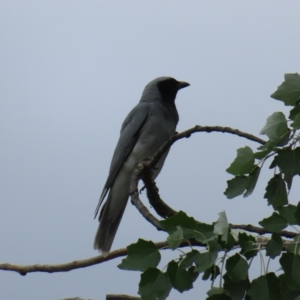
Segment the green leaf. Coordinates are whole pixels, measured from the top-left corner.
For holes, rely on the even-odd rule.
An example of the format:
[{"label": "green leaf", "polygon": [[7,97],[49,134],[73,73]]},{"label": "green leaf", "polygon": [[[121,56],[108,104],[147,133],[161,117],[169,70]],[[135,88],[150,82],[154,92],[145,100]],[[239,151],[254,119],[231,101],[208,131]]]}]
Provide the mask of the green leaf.
[{"label": "green leaf", "polygon": [[300,202],[298,202],[294,215],[296,222],[297,225],[300,225]]},{"label": "green leaf", "polygon": [[276,112],[269,116],[266,124],[263,128],[260,133],[260,134],[264,134],[268,136],[269,140],[274,142],[279,146],[284,146],[289,140],[289,133],[290,131],[287,126],[287,121],[283,113],[281,112]]},{"label": "green leaf", "polygon": [[214,230],[214,226],[203,223],[198,222],[196,227],[196,231],[197,235],[195,233],[195,239],[200,242],[206,243],[210,241],[212,241],[218,236],[212,231]]},{"label": "green leaf", "polygon": [[263,146],[258,147],[259,152],[255,152],[254,155],[255,158],[258,159],[263,159],[265,157],[272,151],[276,148],[276,142],[268,140]]},{"label": "green leaf", "polygon": [[248,294],[251,298],[251,300],[281,300],[279,284],[280,284],[279,280],[274,273],[268,273],[265,275],[261,276],[256,279],[252,280],[251,286],[248,292]]},{"label": "green leaf", "polygon": [[128,252],[128,256],[122,260],[121,264],[118,265],[119,269],[128,270],[145,271],[150,267],[156,267],[160,261],[161,256],[155,244],[151,241],[147,241],[139,239],[137,243],[132,244],[127,247]]},{"label": "green leaf", "polygon": [[220,245],[219,244],[217,239],[213,240],[212,240],[207,243],[209,252],[213,252],[215,251],[219,252],[221,249]]},{"label": "green leaf", "polygon": [[239,236],[239,243],[241,247],[241,249],[240,253],[248,259],[248,260],[253,257],[256,256],[258,251],[256,245],[254,244],[256,241],[254,237],[245,233],[241,233],[240,231]]},{"label": "green leaf", "polygon": [[290,252],[285,252],[287,253],[283,253],[279,261],[284,271],[287,284],[290,289],[295,290],[300,290],[300,256]]},{"label": "green leaf", "polygon": [[194,218],[187,216],[185,212],[181,211],[180,210],[177,214],[171,217],[166,219],[159,222],[163,229],[167,231],[170,235],[171,234],[176,231],[178,226],[181,226],[184,231],[190,231],[193,233],[197,225],[197,221]]},{"label": "green leaf", "polygon": [[188,268],[188,271],[192,279],[192,283],[193,282],[198,278],[199,274],[198,272],[195,272],[195,266],[190,266],[192,267]]},{"label": "green leaf", "polygon": [[193,278],[191,274],[186,270],[178,265],[175,261],[172,260],[168,265],[167,269],[167,273],[169,277],[171,283],[173,287],[174,288],[180,292],[186,291],[192,288],[193,288]]},{"label": "green leaf", "polygon": [[272,169],[276,167],[276,157],[275,157],[269,167],[269,169]]},{"label": "green leaf", "polygon": [[224,193],[228,199],[231,199],[242,194],[243,194],[249,183],[249,178],[245,176],[236,176],[232,179],[227,181],[228,186]]},{"label": "green leaf", "polygon": [[159,300],[163,300],[167,298],[169,294],[172,287],[171,283],[166,273],[162,273],[161,271],[156,268],[150,268],[141,274],[141,279],[139,285],[139,289],[138,294],[141,295],[142,299],[147,300],[152,300],[154,299]]},{"label": "green leaf", "polygon": [[294,107],[292,108],[294,109],[291,109],[289,117],[290,120],[295,120],[296,116],[300,113],[300,105],[298,104]]},{"label": "green leaf", "polygon": [[184,238],[194,238],[198,241],[206,243],[209,240],[216,238],[216,236],[213,232],[213,225],[204,224],[197,221],[193,218],[186,215],[186,213],[179,211],[176,215],[166,219],[159,222],[163,229],[167,231],[170,234],[174,233],[179,225],[182,229]]},{"label": "green leaf", "polygon": [[295,205],[289,204],[290,205],[279,207],[278,206],[278,211],[280,215],[284,217],[287,221],[289,225],[296,225],[297,223],[297,222],[294,215],[297,207]]},{"label": "green leaf", "polygon": [[246,189],[246,190],[243,196],[246,197],[247,197],[252,194],[253,191],[256,185],[260,172],[261,168],[257,166],[255,166],[253,170],[251,172],[248,177],[248,183]]},{"label": "green leaf", "polygon": [[245,232],[241,229],[231,229],[230,235],[231,234],[234,240],[234,242],[238,242],[239,241],[238,236],[240,232]]},{"label": "green leaf", "polygon": [[226,236],[226,240],[225,241],[221,239],[223,237],[219,236],[218,242],[222,249],[231,250],[235,245],[235,238],[230,227],[229,228],[228,226],[227,231],[224,235],[225,238]]},{"label": "green leaf", "polygon": [[195,271],[200,273],[204,271],[208,268],[215,264],[215,262],[217,258],[217,253],[216,255],[212,255],[215,253],[205,252],[204,253],[200,253],[196,262],[196,266]]},{"label": "green leaf", "polygon": [[275,158],[274,162],[280,169],[284,175],[284,178],[288,185],[289,189],[291,188],[292,180],[295,175],[300,174],[300,147],[299,147],[294,150],[293,150],[289,148],[281,150],[278,150],[278,154]]},{"label": "green leaf", "polygon": [[184,268],[188,268],[190,267],[196,262],[200,255],[200,252],[196,250],[193,249],[193,250],[186,254],[186,255],[182,261],[181,262],[181,266]]},{"label": "green leaf", "polygon": [[295,129],[299,129],[300,127],[300,114],[297,114],[294,119],[294,122],[291,123],[291,126]]},{"label": "green leaf", "polygon": [[232,299],[237,300],[243,300],[246,292],[250,285],[249,280],[244,280],[236,282],[232,281],[230,277],[226,274],[223,276],[224,282],[224,288],[232,298]]},{"label": "green leaf", "polygon": [[248,276],[248,264],[247,262],[240,254],[236,253],[236,254],[227,259],[225,267],[226,267],[227,275],[233,282],[238,282],[244,280],[246,280]]},{"label": "green leaf", "polygon": [[220,247],[217,242],[218,241],[209,241],[208,244],[209,252],[199,253],[195,262],[196,265],[195,272],[199,272],[200,273],[204,271],[215,264],[216,258],[217,260],[219,249],[220,251]]},{"label": "green leaf", "polygon": [[213,286],[208,292],[207,290],[207,295],[210,296],[224,294],[226,294],[226,291],[222,288],[215,287]]},{"label": "green leaf", "polygon": [[211,281],[214,281],[217,277],[218,276],[220,275],[220,268],[216,265],[214,265],[204,271],[202,278],[202,280],[206,280],[210,278]]},{"label": "green leaf", "polygon": [[288,224],[287,223],[285,219],[280,215],[278,213],[274,212],[269,218],[265,218],[261,221],[258,223],[262,226],[267,230],[271,232],[279,232],[285,228],[286,228]]},{"label": "green leaf", "polygon": [[298,102],[300,94],[300,75],[297,73],[293,74],[285,74],[285,80],[277,89],[271,96],[273,98],[277,100],[284,101],[285,105],[289,105],[293,106]]},{"label": "green leaf", "polygon": [[172,233],[168,236],[167,241],[171,249],[176,249],[181,243],[183,239],[183,231],[181,227],[179,226],[177,226],[177,230]]},{"label": "green leaf", "polygon": [[294,243],[289,244],[285,247],[288,252],[291,252],[295,254],[296,255],[300,255],[300,236],[299,234],[297,235],[293,238]]},{"label": "green leaf", "polygon": [[209,297],[205,299],[208,300],[232,300],[232,298],[226,294],[228,293],[222,288],[212,287],[207,293]]},{"label": "green leaf", "polygon": [[288,204],[287,193],[285,184],[283,180],[279,174],[275,174],[273,178],[271,178],[267,185],[266,190],[266,192],[264,196],[268,201],[268,205],[272,205],[275,210],[280,206],[282,206]]},{"label": "green leaf", "polygon": [[221,235],[221,240],[226,242],[228,237],[228,230],[229,226],[227,218],[225,212],[220,212],[219,215],[219,217],[217,221],[214,225],[214,230],[213,232],[218,235]]},{"label": "green leaf", "polygon": [[258,179],[261,170],[258,166],[254,166],[251,172],[248,177],[244,176],[237,175],[232,179],[227,181],[228,186],[224,193],[228,199],[231,199],[244,193],[244,197],[251,195],[254,189]]},{"label": "green leaf", "polygon": [[281,299],[288,300],[295,300],[296,297],[300,295],[300,290],[293,290],[289,288],[286,281],[285,274],[282,274],[278,277],[280,281],[280,285]]},{"label": "green leaf", "polygon": [[254,166],[254,162],[255,160],[254,158],[252,149],[247,146],[243,148],[239,148],[237,151],[237,156],[233,162],[230,166],[226,171],[231,174],[236,175],[242,175],[250,173]]},{"label": "green leaf", "polygon": [[268,242],[266,246],[266,255],[271,257],[273,259],[281,254],[283,243],[281,236],[277,233],[273,233],[271,238]]}]

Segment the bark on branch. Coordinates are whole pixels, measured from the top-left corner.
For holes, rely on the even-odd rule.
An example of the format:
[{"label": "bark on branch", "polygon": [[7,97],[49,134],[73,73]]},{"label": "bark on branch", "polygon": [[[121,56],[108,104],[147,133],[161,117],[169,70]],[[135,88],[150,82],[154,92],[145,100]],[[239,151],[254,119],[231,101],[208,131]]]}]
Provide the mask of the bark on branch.
[{"label": "bark on branch", "polygon": [[229,127],[213,126],[205,126],[195,125],[194,127],[180,133],[173,135],[169,140],[165,142],[162,146],[148,163],[148,167],[152,167],[156,165],[163,153],[173,144],[178,140],[184,138],[188,138],[193,134],[199,132],[208,132],[206,133],[216,132],[227,133],[239,136],[258,143],[263,145],[267,142],[255,136],[241,131],[237,129],[233,129]]},{"label": "bark on branch", "polygon": [[[73,261],[71,262],[60,264],[41,264],[25,265],[21,265],[6,263],[0,263],[0,270],[9,271],[13,271],[18,273],[23,276],[28,273],[39,272],[49,273],[62,272],[66,272],[77,269],[88,267],[108,261],[120,257],[125,257],[128,253],[127,248],[123,248],[111,252],[105,257],[100,255],[86,259]],[[179,247],[188,247],[191,245],[195,246],[206,247],[206,244],[201,243],[194,240],[188,241],[183,241]],[[168,243],[165,241],[155,243],[157,249],[169,249]]]}]

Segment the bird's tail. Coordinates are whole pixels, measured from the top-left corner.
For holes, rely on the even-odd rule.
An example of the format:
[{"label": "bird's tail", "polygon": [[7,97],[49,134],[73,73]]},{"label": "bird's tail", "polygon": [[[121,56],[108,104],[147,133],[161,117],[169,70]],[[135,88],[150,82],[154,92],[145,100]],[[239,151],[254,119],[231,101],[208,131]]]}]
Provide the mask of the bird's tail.
[{"label": "bird's tail", "polygon": [[[128,198],[128,194],[122,195],[118,195],[116,200],[111,190],[108,196],[106,203],[103,207],[100,215],[101,217],[100,223],[95,237],[94,244],[94,249],[97,249],[101,251],[103,256],[107,256],[110,250],[118,228],[124,212],[127,202]],[[123,198],[125,199],[120,199],[120,197]]]}]

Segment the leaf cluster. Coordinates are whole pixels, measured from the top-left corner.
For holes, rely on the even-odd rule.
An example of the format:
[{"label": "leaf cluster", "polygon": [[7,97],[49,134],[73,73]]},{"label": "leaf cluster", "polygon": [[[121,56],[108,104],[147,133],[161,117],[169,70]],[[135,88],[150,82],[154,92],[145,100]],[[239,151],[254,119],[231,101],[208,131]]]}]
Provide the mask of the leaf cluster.
[{"label": "leaf cluster", "polygon": [[[281,236],[275,231],[263,247],[266,251],[266,255],[273,259],[281,255],[280,263],[284,273],[278,276],[273,272],[267,272],[250,282],[248,271],[253,259],[262,248],[255,237],[244,232],[236,232],[230,229],[225,213],[221,212],[217,221],[210,225],[199,222],[180,211],[174,216],[160,222],[169,235],[168,240],[169,248],[176,249],[185,240],[194,240],[200,243],[206,248],[202,251],[197,250],[193,247],[187,252],[182,251],[178,259],[172,260],[161,271],[158,267],[161,259],[161,254],[153,242],[139,239],[137,243],[128,246],[128,255],[118,267],[123,270],[142,271],[138,292],[144,300],[165,300],[172,289],[182,292],[192,289],[194,281],[202,274],[202,280],[211,280],[213,286],[207,293],[207,300],[218,299],[240,300],[245,299],[252,300],[264,299],[293,300],[300,295],[300,256],[294,251],[299,243],[282,253],[283,243]],[[227,255],[230,251],[240,249],[231,256]],[[217,288],[214,284],[217,280],[221,282]]]},{"label": "leaf cluster", "polygon": [[274,158],[269,168],[274,168],[274,176],[270,180],[266,188],[265,197],[270,205],[275,209],[288,203],[287,193],[291,188],[294,176],[300,175],[300,149],[299,145],[300,135],[299,131],[300,127],[300,74],[285,74],[285,80],[271,96],[273,98],[277,100],[283,101],[285,105],[292,106],[288,120],[282,112],[276,112],[269,116],[265,125],[262,129],[260,133],[268,137],[268,141],[254,152],[249,146],[237,149],[237,156],[226,171],[236,177],[227,182],[228,186],[224,194],[230,199],[243,194],[244,197],[251,195],[257,182],[261,168],[269,158]]},{"label": "leaf cluster", "polygon": [[271,96],[273,98],[277,100],[283,101],[285,105],[292,106],[288,120],[282,112],[275,112],[268,118],[266,124],[261,131],[261,134],[267,135],[268,141],[255,152],[248,146],[237,150],[237,156],[226,171],[236,177],[227,182],[228,186],[224,193],[229,200],[242,194],[245,198],[252,193],[258,180],[261,168],[268,159],[273,158],[269,168],[274,170],[274,174],[267,184],[264,198],[267,199],[267,203],[272,206],[275,211],[270,217],[263,219],[260,223],[263,227],[272,232],[278,232],[290,225],[300,225],[300,207],[290,204],[288,200],[288,194],[292,186],[293,178],[300,175],[300,149],[299,145],[300,137],[300,74],[285,74],[285,80]]},{"label": "leaf cluster", "polygon": [[[285,74],[285,80],[271,96],[287,105],[292,107],[288,118],[281,112],[274,112],[267,120],[266,125],[261,129],[261,134],[266,135],[268,139],[265,144],[253,151],[250,147],[246,146],[237,150],[237,156],[226,171],[235,176],[226,183],[229,183],[224,193],[229,200],[242,194],[245,198],[253,193],[262,168],[267,160],[271,158],[270,168],[275,170],[273,176],[267,184],[264,197],[274,210],[271,216],[265,218],[258,223],[272,235],[268,237],[254,236],[246,232],[230,229],[225,212],[221,212],[217,221],[211,224],[207,224],[200,222],[180,211],[176,215],[159,222],[162,229],[168,233],[167,241],[170,249],[174,250],[181,248],[179,258],[170,261],[163,269],[158,268],[161,258],[161,254],[153,242],[139,239],[137,243],[128,246],[128,255],[119,266],[120,269],[142,272],[138,292],[144,300],[163,300],[167,298],[171,290],[175,289],[181,293],[192,289],[194,281],[201,275],[202,280],[211,280],[211,288],[207,293],[207,300],[300,300],[300,238],[298,234],[293,240],[287,241],[282,239],[281,231],[288,226],[300,226],[300,201],[297,205],[289,204],[288,194],[292,187],[294,177],[300,175],[300,149],[299,145],[300,137],[300,74]],[[260,276],[250,280],[248,272],[254,258],[258,256],[262,259],[262,250],[269,259],[279,259],[281,269],[276,272],[269,272],[265,264]],[[190,249],[184,252],[181,247],[185,241],[190,244]]]}]

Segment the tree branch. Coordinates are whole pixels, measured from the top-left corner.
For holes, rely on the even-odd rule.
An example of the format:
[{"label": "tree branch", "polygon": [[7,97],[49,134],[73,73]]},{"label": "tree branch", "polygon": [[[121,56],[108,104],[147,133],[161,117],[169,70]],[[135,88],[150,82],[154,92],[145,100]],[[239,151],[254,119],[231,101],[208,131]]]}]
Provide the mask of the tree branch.
[{"label": "tree branch", "polygon": [[[73,270],[87,267],[102,263],[120,257],[125,257],[128,253],[127,248],[123,248],[111,252],[105,257],[100,255],[86,259],[73,261],[71,262],[60,264],[42,264],[24,265],[20,265],[5,263],[0,264],[0,270],[9,271],[13,271],[18,273],[23,276],[28,273],[39,272],[49,273],[62,272],[67,272]],[[203,247],[207,245],[193,240],[188,241],[183,241],[179,247],[188,247],[191,245]],[[155,243],[157,249],[169,249],[168,243],[165,241]]]},{"label": "tree branch", "polygon": [[86,259],[73,261],[71,262],[60,264],[42,264],[24,265],[20,265],[5,263],[0,264],[0,270],[9,271],[15,271],[21,275],[25,275],[32,272],[44,272],[48,273],[61,272],[67,272],[73,270],[87,267],[98,264],[120,257],[127,255],[127,248],[116,250],[110,253],[105,257],[100,255]]},{"label": "tree branch", "polygon": [[[247,231],[256,233],[260,235],[268,234],[272,234],[272,232],[265,229],[261,227],[254,226],[250,224],[246,225],[241,225],[229,224],[230,228],[233,229],[241,229]],[[297,236],[297,233],[291,232],[284,230],[280,232],[279,231],[280,236],[288,238],[292,238],[291,239]]]},{"label": "tree branch", "polygon": [[[46,264],[20,265],[5,263],[0,264],[0,270],[7,271],[11,271],[16,272],[24,276],[28,273],[38,272],[49,273],[66,272],[71,271],[77,269],[88,267],[98,264],[120,257],[125,257],[128,253],[127,248],[123,248],[114,251],[110,253],[105,257],[101,255],[82,260],[79,260],[61,264]],[[199,242],[194,239],[190,239],[188,240],[183,240],[178,247],[179,248],[194,246],[207,248],[207,244]],[[170,249],[167,241],[155,243],[157,249],[161,250],[165,250]],[[298,242],[283,240],[283,249],[285,249],[285,246],[294,245]],[[265,247],[268,242],[259,238],[255,244],[259,244]],[[248,226],[250,225],[231,225],[231,227],[241,227],[240,229],[244,229],[242,227]],[[288,232],[284,232],[292,236],[296,235],[296,234]],[[240,245],[236,242],[234,249]],[[253,226],[253,233],[255,228],[254,226]]]},{"label": "tree branch", "polygon": [[178,212],[174,210],[169,206],[160,198],[159,191],[154,180],[153,179],[152,173],[153,173],[151,168],[144,168],[144,170],[142,174],[141,175],[147,192],[147,196],[151,206],[153,206],[156,212],[159,216],[163,218],[167,218],[173,216]]},{"label": "tree branch", "polygon": [[147,196],[151,205],[155,210],[157,214],[163,218],[171,217],[177,213],[160,198],[155,182],[152,177],[152,168],[154,167],[165,152],[173,144],[180,139],[184,138],[188,138],[193,134],[197,132],[217,132],[233,134],[261,144],[267,143],[263,140],[250,134],[229,127],[211,126],[204,126],[196,125],[196,126],[180,133],[174,135],[166,141],[154,155],[151,159],[145,159],[139,165],[132,176],[131,186],[130,187],[132,203],[137,207],[142,215],[152,224],[158,229],[159,225],[157,220],[145,207],[140,205],[140,200],[138,196],[138,183],[140,179],[142,179],[147,190]]},{"label": "tree branch", "polygon": [[162,146],[149,161],[147,165],[149,167],[154,167],[157,163],[161,157],[164,152],[173,144],[178,140],[184,138],[188,138],[193,134],[199,132],[208,132],[206,133],[216,132],[227,133],[239,136],[258,143],[263,145],[267,142],[255,136],[241,131],[237,129],[233,129],[229,127],[213,126],[205,126],[195,125],[194,127],[180,133],[173,135],[169,140],[165,142]]}]

